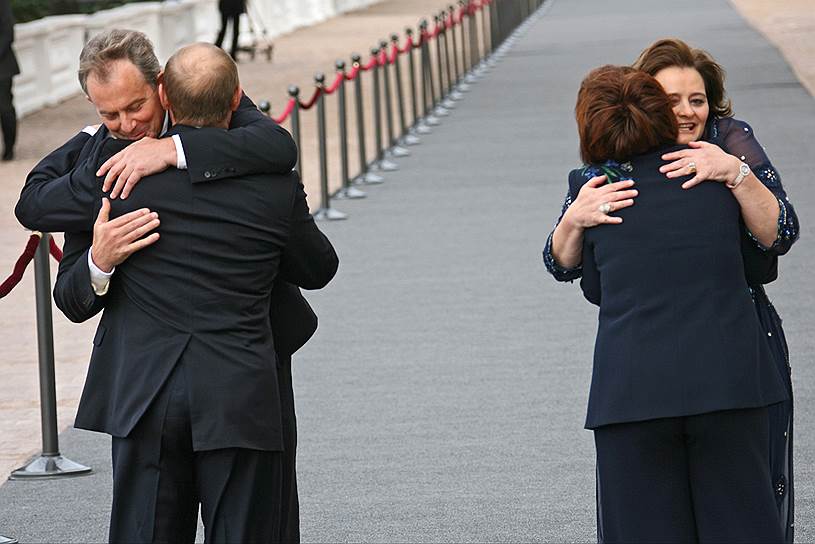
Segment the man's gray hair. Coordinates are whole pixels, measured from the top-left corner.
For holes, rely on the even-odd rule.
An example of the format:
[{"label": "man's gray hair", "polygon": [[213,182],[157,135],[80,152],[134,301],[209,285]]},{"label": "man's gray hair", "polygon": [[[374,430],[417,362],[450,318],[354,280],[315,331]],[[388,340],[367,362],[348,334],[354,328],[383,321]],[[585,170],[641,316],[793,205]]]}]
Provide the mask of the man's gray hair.
[{"label": "man's gray hair", "polygon": [[144,33],[138,31],[119,29],[114,29],[95,36],[84,46],[80,56],[78,79],[83,90],[87,95],[87,80],[92,73],[100,82],[106,82],[110,72],[110,63],[119,60],[128,60],[140,71],[146,82],[154,88],[157,84],[157,78],[161,70],[161,66],[156,56],[153,45]]}]

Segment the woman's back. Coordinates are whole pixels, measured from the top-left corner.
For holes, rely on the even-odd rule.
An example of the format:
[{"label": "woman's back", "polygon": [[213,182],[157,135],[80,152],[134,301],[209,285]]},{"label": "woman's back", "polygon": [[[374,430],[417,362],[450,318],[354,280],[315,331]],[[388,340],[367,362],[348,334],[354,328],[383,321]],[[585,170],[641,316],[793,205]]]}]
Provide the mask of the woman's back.
[{"label": "woman's back", "polygon": [[[719,410],[762,406],[783,400],[786,395],[779,375],[769,362],[769,354],[758,323],[745,277],[740,247],[739,207],[728,189],[720,184],[703,184],[690,190],[681,189],[682,180],[668,180],[659,171],[666,148],[633,158],[625,167],[639,192],[636,205],[619,211],[623,224],[599,226],[585,231],[582,287],[587,299],[601,306],[587,424],[588,429],[605,424],[698,414]],[[587,179],[583,170],[574,170],[570,176],[570,192],[575,196]]]}]

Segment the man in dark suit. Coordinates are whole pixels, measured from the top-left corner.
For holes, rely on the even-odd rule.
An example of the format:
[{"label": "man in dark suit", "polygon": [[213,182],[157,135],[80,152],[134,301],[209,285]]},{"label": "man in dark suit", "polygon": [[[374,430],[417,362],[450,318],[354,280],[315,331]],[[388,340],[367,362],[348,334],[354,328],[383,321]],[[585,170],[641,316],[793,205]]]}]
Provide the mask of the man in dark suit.
[{"label": "man in dark suit", "polygon": [[[42,230],[67,230],[65,252],[55,290],[55,301],[71,320],[82,321],[100,311],[109,297],[105,295],[109,278],[102,277],[102,284],[92,286],[93,261],[110,253],[117,255],[117,263],[145,244],[144,240],[128,240],[134,230],[143,227],[144,215],[124,224],[119,217],[115,230],[109,222],[98,221],[95,229],[108,235],[94,240],[83,213],[77,214],[74,200],[87,193],[75,189],[86,183],[96,184],[94,150],[108,133],[123,137],[138,137],[162,125],[163,109],[152,106],[152,115],[145,115],[143,110],[158,101],[149,100],[138,110],[131,112],[143,96],[155,95],[158,65],[149,43],[139,32],[113,31],[91,41],[83,52],[83,66],[92,65],[88,51],[104,52],[109,59],[118,54],[141,72],[141,78],[111,94],[122,100],[109,106],[95,91],[88,93],[106,124],[93,135],[81,133],[40,163],[29,176],[17,209],[22,224]],[[176,163],[175,152],[186,153],[191,181],[206,183],[238,174],[263,171],[288,171],[296,158],[296,149],[287,133],[264,116],[244,97],[232,120],[233,130],[227,131],[205,128],[158,140],[147,138],[126,148],[125,155],[140,147],[135,159],[148,157],[154,162],[133,166],[132,159],[118,171],[148,173]],[[316,317],[296,287],[278,280],[273,291],[271,316],[280,371],[280,392],[285,448],[284,473],[286,501],[283,510],[282,537],[288,541],[299,540],[299,521],[294,466],[296,435],[290,365],[290,357],[316,330]],[[170,158],[164,158],[168,142]],[[120,161],[114,166],[122,166],[126,161]]]},{"label": "man in dark suit", "polygon": [[0,5],[0,123],[4,144],[2,156],[3,161],[13,160],[14,155],[13,151],[16,139],[17,122],[16,113],[13,102],[12,85],[13,77],[21,72],[12,48],[14,37],[14,21],[9,1],[2,1]]}]

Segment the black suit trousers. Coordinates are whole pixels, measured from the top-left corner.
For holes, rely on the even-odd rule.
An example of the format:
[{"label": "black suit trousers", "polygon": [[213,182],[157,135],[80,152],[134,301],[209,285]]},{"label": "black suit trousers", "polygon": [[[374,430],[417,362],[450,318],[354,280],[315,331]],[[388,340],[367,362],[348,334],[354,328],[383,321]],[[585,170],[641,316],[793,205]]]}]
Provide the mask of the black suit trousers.
[{"label": "black suit trousers", "polygon": [[16,112],[13,104],[12,83],[12,77],[0,77],[0,127],[2,130],[3,143],[4,143],[3,149],[4,153],[12,151],[16,142],[17,126]]},{"label": "black suit trousers", "polygon": [[781,525],[772,491],[769,465],[768,408],[751,409],[720,411],[694,416],[658,419],[598,427],[594,432],[597,456],[598,540],[602,542],[730,542],[768,543],[782,541]]},{"label": "black suit trousers", "polygon": [[282,452],[278,452],[233,448],[197,452],[193,451],[185,367],[182,360],[176,367],[145,415],[126,439],[113,437],[112,448],[113,470],[113,500],[109,538],[110,542],[155,542],[185,544],[195,542],[199,501],[207,543],[260,543],[279,542],[282,483]]}]

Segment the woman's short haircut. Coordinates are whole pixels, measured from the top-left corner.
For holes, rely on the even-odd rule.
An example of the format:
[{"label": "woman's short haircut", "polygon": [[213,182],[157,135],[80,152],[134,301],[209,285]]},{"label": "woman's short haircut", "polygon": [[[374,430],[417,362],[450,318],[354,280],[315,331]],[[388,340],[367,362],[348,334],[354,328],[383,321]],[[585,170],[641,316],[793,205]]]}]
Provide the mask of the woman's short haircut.
[{"label": "woman's short haircut", "polygon": [[606,65],[591,71],[582,82],[579,90],[575,112],[580,140],[581,159],[586,163],[598,163],[609,159],[621,162],[665,145],[675,143],[678,131],[676,118],[673,112],[670,99],[659,84],[652,76],[630,67]]},{"label": "woman's short haircut", "polygon": [[710,54],[701,49],[692,48],[682,40],[671,38],[656,41],[643,51],[632,67],[654,76],[663,69],[671,67],[693,68],[700,74],[703,80],[711,113],[718,117],[729,117],[733,115],[731,101],[727,98],[725,88],[725,70],[714,60]]}]

